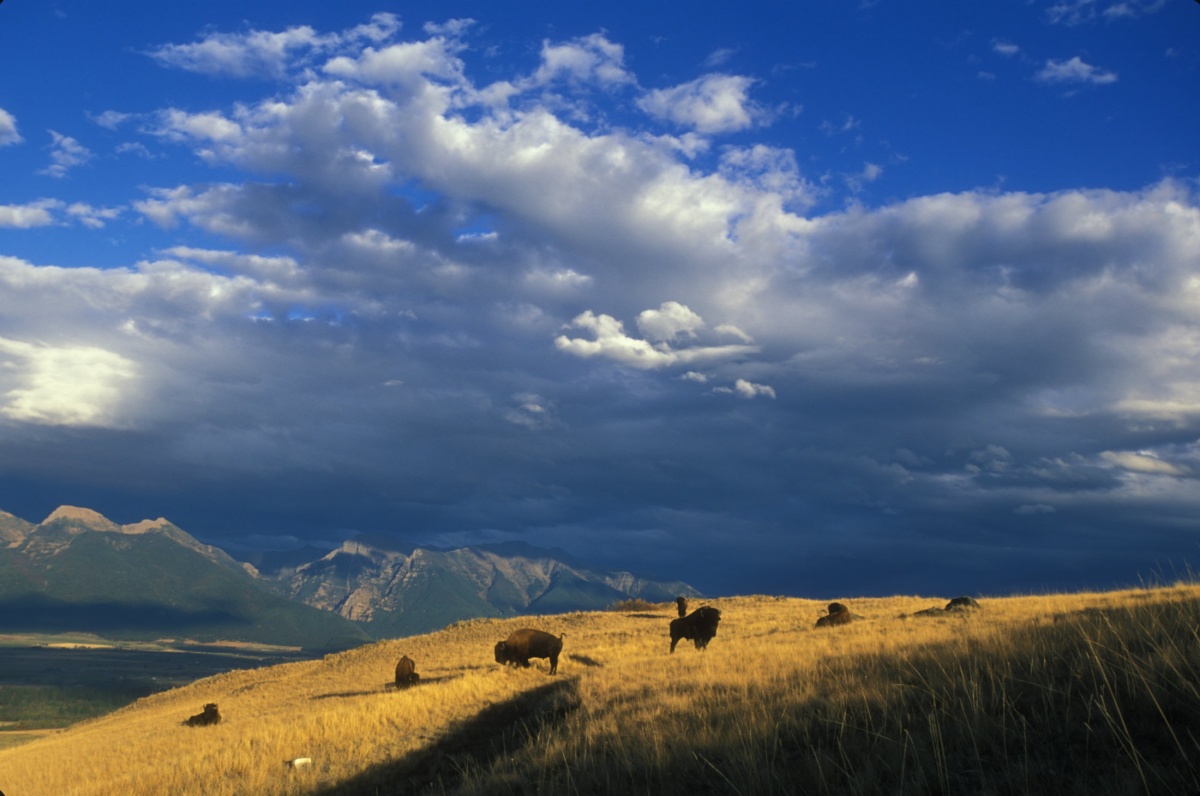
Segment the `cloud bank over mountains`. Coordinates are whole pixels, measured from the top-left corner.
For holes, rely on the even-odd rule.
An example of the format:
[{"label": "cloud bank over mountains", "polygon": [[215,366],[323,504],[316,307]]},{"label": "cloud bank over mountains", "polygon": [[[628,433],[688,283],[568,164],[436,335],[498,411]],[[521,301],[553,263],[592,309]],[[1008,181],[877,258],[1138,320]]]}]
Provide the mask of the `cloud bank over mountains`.
[{"label": "cloud bank over mountains", "polygon": [[[128,498],[173,491],[184,517],[144,506],[199,534],[238,507],[286,532],[404,528],[431,541],[470,543],[518,536],[628,566],[631,555],[671,563],[654,571],[709,591],[799,588],[869,558],[882,590],[915,571],[951,568],[961,580],[1013,585],[1060,568],[1084,577],[1152,529],[1160,550],[1183,555],[1200,503],[1200,207],[1193,184],[1168,178],[1134,191],[1066,187],[1048,194],[976,188],[862,206],[802,169],[803,153],[753,140],[789,109],[755,101],[757,77],[720,71],[660,87],[626,65],[622,45],[602,34],[542,44],[536,66],[508,76],[477,68],[477,26],[457,20],[412,31],[389,13],[344,30],[210,32],[196,42],[159,45],[145,54],[162,67],[240,83],[245,100],[212,108],[105,109],[104,123],[140,147],[203,161],[209,180],[148,185],[122,207],[44,199],[0,206],[0,227],[152,225],[187,241],[121,267],[67,267],[0,255],[0,428],[5,472],[47,473]],[[1076,59],[1047,63],[1037,80],[1103,84],[1117,77]],[[55,134],[47,175],[62,178],[92,155],[77,139]],[[23,146],[18,119],[0,110],[0,146]],[[104,505],[86,496],[51,501]]]}]

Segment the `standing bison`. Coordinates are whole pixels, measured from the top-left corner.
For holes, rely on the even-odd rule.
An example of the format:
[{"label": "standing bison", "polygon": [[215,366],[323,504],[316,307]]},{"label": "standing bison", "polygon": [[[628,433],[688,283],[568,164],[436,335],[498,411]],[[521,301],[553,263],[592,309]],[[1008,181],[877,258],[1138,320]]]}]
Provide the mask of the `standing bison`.
[{"label": "standing bison", "polygon": [[204,705],[203,712],[192,716],[183,722],[187,726],[195,727],[198,726],[208,726],[218,724],[221,719],[217,703],[209,703]]},{"label": "standing bison", "polygon": [[678,615],[681,618],[685,617],[687,613],[687,599],[680,595],[676,600]]},{"label": "standing bison", "polygon": [[407,688],[418,683],[420,678],[418,673],[415,670],[415,662],[406,655],[403,655],[398,662],[395,669],[395,686],[398,688]]},{"label": "standing bison", "polygon": [[670,635],[671,639],[670,652],[673,653],[679,640],[684,639],[692,640],[699,651],[705,649],[708,643],[716,634],[718,624],[720,620],[720,610],[709,606],[702,606],[687,616],[672,620],[670,624]]},{"label": "standing bison", "polygon": [[538,630],[525,628],[515,631],[504,641],[498,642],[495,646],[495,661],[503,665],[507,664],[528,667],[530,658],[548,658],[550,665],[549,674],[556,674],[558,660],[563,644],[563,635],[557,636]]}]

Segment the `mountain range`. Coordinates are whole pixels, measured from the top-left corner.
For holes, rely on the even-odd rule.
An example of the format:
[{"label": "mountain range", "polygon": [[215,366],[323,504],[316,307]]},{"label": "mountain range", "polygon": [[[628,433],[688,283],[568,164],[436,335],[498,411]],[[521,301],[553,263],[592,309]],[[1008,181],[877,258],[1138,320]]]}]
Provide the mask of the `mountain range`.
[{"label": "mountain range", "polygon": [[631,598],[653,602],[671,601],[680,595],[695,597],[700,593],[683,582],[646,579],[627,572],[595,572],[570,559],[566,554],[518,543],[439,550],[416,548],[407,553],[351,540],[315,561],[259,574],[292,599],[332,612],[358,623],[377,637],[404,635],[437,629],[464,618],[556,613],[601,609]]},{"label": "mountain range", "polygon": [[700,594],[685,583],[642,578],[627,572],[595,572],[559,552],[517,544],[438,550],[417,547],[405,552],[378,540],[351,540],[322,555],[319,550],[291,561],[264,556],[240,562],[216,546],[204,544],[163,518],[120,526],[90,509],[62,506],[37,525],[0,511],[0,633],[86,631],[109,638],[156,639],[171,637],[201,642],[244,641],[319,650],[345,649],[373,639],[427,632],[462,619],[601,609],[630,598],[658,602]]}]

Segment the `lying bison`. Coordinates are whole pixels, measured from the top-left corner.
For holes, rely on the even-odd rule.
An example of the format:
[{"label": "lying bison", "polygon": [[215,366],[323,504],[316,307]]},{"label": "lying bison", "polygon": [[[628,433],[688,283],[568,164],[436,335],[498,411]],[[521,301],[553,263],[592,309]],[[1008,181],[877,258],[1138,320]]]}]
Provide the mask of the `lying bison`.
[{"label": "lying bison", "polygon": [[220,722],[221,718],[217,703],[209,703],[204,705],[203,712],[192,716],[183,722],[187,726],[193,727],[214,725]]},{"label": "lying bison", "polygon": [[716,634],[718,624],[720,620],[720,610],[709,606],[702,606],[687,616],[675,619],[670,622],[670,652],[673,653],[679,640],[684,639],[693,641],[696,648],[701,651],[706,648],[708,643]]},{"label": "lying bison", "polygon": [[826,627],[831,626],[844,625],[864,618],[851,612],[843,603],[833,602],[828,605],[828,614],[820,617],[816,621],[816,627]]},{"label": "lying bison", "polygon": [[508,664],[528,667],[530,658],[548,658],[550,665],[549,674],[556,674],[558,660],[563,644],[563,634],[556,637],[549,633],[538,630],[525,628],[515,631],[504,641],[498,642],[495,646],[495,661],[503,665]]},{"label": "lying bison", "polygon": [[419,674],[415,670],[415,662],[406,655],[403,655],[398,662],[395,669],[395,686],[398,688],[407,688],[418,683],[420,678]]},{"label": "lying bison", "polygon": [[915,612],[913,616],[940,616],[950,613],[968,612],[981,608],[980,604],[974,599],[968,596],[962,596],[951,599],[944,608],[932,607]]},{"label": "lying bison", "polygon": [[678,615],[680,618],[684,618],[687,613],[687,599],[680,595],[676,600]]}]

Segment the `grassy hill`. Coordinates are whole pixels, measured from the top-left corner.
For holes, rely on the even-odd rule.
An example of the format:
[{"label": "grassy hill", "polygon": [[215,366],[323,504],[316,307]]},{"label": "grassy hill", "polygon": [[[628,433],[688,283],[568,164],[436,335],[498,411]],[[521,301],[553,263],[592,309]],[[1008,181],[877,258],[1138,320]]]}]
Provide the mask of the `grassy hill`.
[{"label": "grassy hill", "polygon": [[[1200,585],[1116,592],[984,599],[976,612],[915,617],[917,610],[946,604],[944,598],[841,599],[865,619],[843,627],[813,628],[825,602],[749,596],[709,601],[724,613],[718,634],[704,653],[684,645],[667,654],[672,605],[631,613],[598,612],[464,622],[433,634],[385,641],[314,660],[210,677],[0,753],[0,790],[10,794],[127,794],[610,793],[1001,794],[1195,794],[1200,784]],[[558,675],[548,677],[544,660],[527,669],[502,668],[493,662],[492,646],[526,624],[567,635]],[[416,660],[421,685],[401,692],[388,686],[401,653]],[[180,723],[208,702],[218,702],[224,721],[213,728],[188,728]],[[291,768],[284,761],[309,757],[312,765]]]}]

